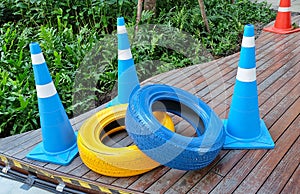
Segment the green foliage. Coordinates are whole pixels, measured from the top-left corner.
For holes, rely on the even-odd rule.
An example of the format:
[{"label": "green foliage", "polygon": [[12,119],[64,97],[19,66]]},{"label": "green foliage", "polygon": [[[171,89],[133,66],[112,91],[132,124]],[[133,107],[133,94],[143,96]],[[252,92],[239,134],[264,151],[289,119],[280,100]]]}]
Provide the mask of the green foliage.
[{"label": "green foliage", "polygon": [[167,0],[165,1],[159,1],[159,15],[154,21],[158,23],[165,23],[167,20],[172,26],[193,34],[197,39],[201,39],[202,42],[211,53],[216,56],[225,56],[233,53],[239,51],[239,44],[241,40],[244,25],[251,23],[255,25],[257,23],[263,23],[265,24],[275,19],[276,12],[269,9],[271,7],[266,2],[258,3],[253,3],[248,0],[236,0],[235,3],[231,3],[231,0],[204,0],[206,13],[211,33],[206,32],[206,31],[198,3],[198,1],[185,1]]},{"label": "green foliage", "polygon": [[[1,33],[0,38],[0,45],[1,59],[0,76],[1,80],[0,85],[0,99],[1,103],[0,114],[1,119],[0,126],[0,131],[6,135],[23,132],[37,126],[36,120],[37,114],[36,108],[31,107],[34,104],[32,98],[36,95],[34,91],[34,84],[31,78],[28,76],[32,74],[31,69],[30,70],[31,65],[28,61],[29,54],[25,49],[30,41],[27,37],[32,35],[31,29],[19,30],[20,25],[16,25],[9,23],[5,23],[0,30]],[[9,131],[3,131],[9,128]],[[17,118],[19,122],[16,122]]]},{"label": "green foliage", "polygon": [[101,33],[110,33],[116,27],[111,24],[115,24],[117,16],[122,15],[128,19],[134,16],[132,8],[135,8],[135,0],[128,0],[124,1],[118,0],[69,0],[62,1],[54,0],[4,0],[0,5],[0,14],[4,15],[3,19],[0,19],[0,24],[10,21],[21,21],[24,25],[32,27],[46,25],[53,27],[72,27],[77,33],[83,25],[84,26],[90,29],[96,30]]},{"label": "green foliage", "polygon": [[56,87],[60,92],[61,99],[69,115],[71,115],[72,93],[74,77],[74,73],[78,67],[86,51],[90,49],[97,40],[97,33],[83,27],[78,34],[74,34],[72,28],[65,28],[62,30],[42,26],[38,29],[31,27],[25,27],[18,23],[5,23],[0,30],[0,46],[1,60],[0,73],[1,77],[0,88],[0,98],[1,102],[0,115],[1,117],[0,134],[7,135],[19,133],[38,128],[38,118],[37,99],[35,89],[34,79],[28,46],[31,41],[39,41],[43,48],[46,60]]},{"label": "green foliage", "polygon": [[[143,11],[138,33],[133,32],[136,19],[136,10],[137,0],[68,0],[64,1],[52,0],[2,0],[0,4],[0,94],[0,137],[11,135],[39,128],[39,118],[36,92],[28,44],[33,41],[39,42],[43,50],[48,67],[67,113],[70,117],[84,112],[90,108],[107,101],[110,93],[116,83],[117,75],[117,44],[116,37],[108,34],[115,33],[116,27],[115,23],[118,16],[124,16],[132,45],[132,51],[140,80],[146,79],[150,76],[170,70],[204,62],[211,59],[210,54],[204,51],[208,50],[216,57],[227,55],[238,51],[244,24],[251,23],[267,23],[275,18],[275,13],[269,10],[266,3],[252,3],[247,0],[237,0],[233,5],[230,0],[204,0],[211,33],[206,32],[197,1],[185,1],[171,0],[157,1],[157,13]],[[156,25],[144,28],[143,24],[162,24],[159,30]]]}]

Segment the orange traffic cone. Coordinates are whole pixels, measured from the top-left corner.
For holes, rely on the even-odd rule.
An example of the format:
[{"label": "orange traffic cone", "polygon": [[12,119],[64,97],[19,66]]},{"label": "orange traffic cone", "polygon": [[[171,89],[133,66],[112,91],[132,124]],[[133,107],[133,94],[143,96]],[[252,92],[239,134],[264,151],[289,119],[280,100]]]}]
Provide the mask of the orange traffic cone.
[{"label": "orange traffic cone", "polygon": [[291,23],[291,13],[290,9],[291,5],[291,1],[289,0],[281,0],[279,6],[277,15],[274,26],[267,27],[263,29],[264,31],[276,33],[281,34],[287,34],[300,31],[300,28],[294,28]]}]

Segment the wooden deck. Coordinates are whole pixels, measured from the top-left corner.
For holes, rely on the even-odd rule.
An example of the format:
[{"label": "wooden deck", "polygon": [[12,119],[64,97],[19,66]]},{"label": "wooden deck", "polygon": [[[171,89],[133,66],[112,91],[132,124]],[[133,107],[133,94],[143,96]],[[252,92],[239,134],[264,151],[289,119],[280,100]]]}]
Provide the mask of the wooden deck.
[{"label": "wooden deck", "polygon": [[[161,166],[145,174],[126,178],[113,178],[100,175],[89,170],[82,162],[79,156],[68,166],[62,166],[34,161],[26,159],[25,156],[35,145],[41,141],[41,131],[37,130],[5,138],[0,140],[0,167],[10,166],[14,170],[35,175],[42,179],[50,181],[56,184],[63,183],[71,187],[89,189],[85,192],[97,192],[120,193],[124,192],[133,193],[243,193],[300,193],[300,70],[300,32],[288,35],[280,35],[263,32],[256,41],[257,78],[259,95],[260,116],[265,122],[275,143],[275,150],[222,150],[214,162],[204,169],[193,171],[183,171]],[[195,94],[209,104],[222,118],[226,118],[231,100],[239,56],[238,53],[233,55],[204,64],[189,67],[172,71],[159,75],[147,80],[148,83],[164,83],[182,88]],[[95,110],[71,120],[74,129],[78,130],[85,119],[96,111]],[[176,128],[178,133],[186,135],[192,135],[193,131],[177,122]],[[114,137],[116,141],[128,142],[123,133]],[[299,21],[300,17],[294,18]]]}]

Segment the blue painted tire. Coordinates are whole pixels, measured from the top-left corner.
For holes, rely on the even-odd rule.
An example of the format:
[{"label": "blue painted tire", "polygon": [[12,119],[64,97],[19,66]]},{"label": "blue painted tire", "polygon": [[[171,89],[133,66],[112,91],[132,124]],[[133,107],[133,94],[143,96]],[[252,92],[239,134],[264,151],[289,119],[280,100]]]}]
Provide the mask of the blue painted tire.
[{"label": "blue painted tire", "polygon": [[[138,147],[149,157],[163,165],[173,168],[183,170],[193,170],[202,168],[210,164],[218,155],[224,143],[225,135],[222,122],[213,110],[206,104],[197,97],[181,89],[165,85],[157,85],[155,84],[142,87],[133,91],[130,97],[125,122],[128,133]],[[163,111],[172,113],[181,117],[191,124],[197,133],[197,137],[188,137],[170,131],[159,123],[152,113],[152,111]]]}]

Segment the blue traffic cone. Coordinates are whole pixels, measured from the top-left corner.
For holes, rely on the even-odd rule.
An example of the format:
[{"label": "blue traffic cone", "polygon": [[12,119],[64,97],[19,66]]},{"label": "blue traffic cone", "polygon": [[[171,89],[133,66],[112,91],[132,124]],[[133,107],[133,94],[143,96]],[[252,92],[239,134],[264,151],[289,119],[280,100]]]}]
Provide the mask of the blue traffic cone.
[{"label": "blue traffic cone", "polygon": [[38,104],[40,117],[40,121],[42,132],[42,142],[35,147],[26,157],[30,159],[44,162],[48,162],[57,164],[62,165],[68,165],[77,154],[78,150],[76,140],[76,136],[68,118],[65,111],[55,87],[50,74],[40,47],[38,43],[30,43],[30,49],[34,73],[38,100]]},{"label": "blue traffic cone", "polygon": [[130,45],[126,28],[125,27],[125,22],[123,17],[119,17],[118,19],[117,17],[117,23],[118,45],[118,96],[114,98],[111,102],[109,102],[107,106],[111,106],[119,104],[123,104],[128,103],[129,97],[132,91],[135,87],[140,87],[140,86],[138,78],[135,67],[134,62],[130,48]]},{"label": "blue traffic cone", "polygon": [[264,122],[259,115],[258,94],[257,90],[256,73],[255,47],[254,26],[250,24],[245,26],[240,55],[240,61],[239,61],[234,91],[230,108],[228,120],[224,120],[224,123],[226,134],[225,142],[223,146],[224,149],[271,149],[275,146],[271,136]]}]

